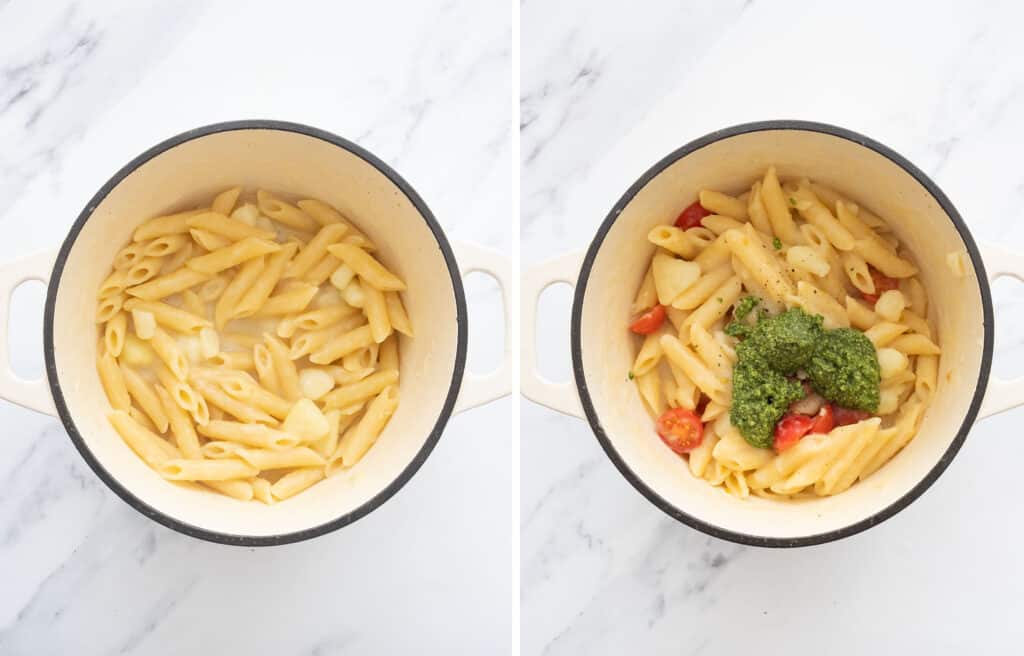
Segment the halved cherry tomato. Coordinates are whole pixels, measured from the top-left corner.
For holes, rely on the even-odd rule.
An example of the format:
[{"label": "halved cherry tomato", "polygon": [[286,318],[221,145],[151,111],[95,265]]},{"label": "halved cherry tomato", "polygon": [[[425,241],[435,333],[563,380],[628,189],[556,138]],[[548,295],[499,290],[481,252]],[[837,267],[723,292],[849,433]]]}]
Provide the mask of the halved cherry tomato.
[{"label": "halved cherry tomato", "polygon": [[871,416],[868,412],[850,409],[838,406],[835,406],[833,410],[834,418],[834,427],[842,426],[856,423]]},{"label": "halved cherry tomato", "polygon": [[632,332],[643,335],[647,335],[653,333],[659,329],[664,321],[666,316],[666,312],[664,306],[660,305],[656,305],[640,315],[631,323],[629,327]]},{"label": "halved cherry tomato", "polygon": [[885,292],[898,289],[898,280],[886,276],[873,267],[869,267],[869,271],[873,280],[875,288],[875,294],[870,294],[862,293],[862,298],[873,304],[876,303],[881,294]]},{"label": "halved cherry tomato", "polygon": [[684,230],[702,226],[701,221],[705,216],[709,216],[711,213],[702,207],[698,200],[683,210],[676,220],[675,225]]},{"label": "halved cherry tomato", "polygon": [[796,414],[790,413],[783,417],[776,425],[773,442],[773,446],[776,452],[781,452],[795,445],[799,440],[811,430],[815,420],[805,415]]},{"label": "halved cherry tomato", "polygon": [[831,404],[825,403],[814,417],[812,425],[809,433],[814,433],[827,434],[832,430],[835,424],[834,419],[834,412]]},{"label": "halved cherry tomato", "polygon": [[703,440],[704,426],[697,414],[693,411],[682,408],[671,408],[660,416],[656,424],[656,429],[660,437],[668,447],[678,454],[685,454],[700,446]]}]

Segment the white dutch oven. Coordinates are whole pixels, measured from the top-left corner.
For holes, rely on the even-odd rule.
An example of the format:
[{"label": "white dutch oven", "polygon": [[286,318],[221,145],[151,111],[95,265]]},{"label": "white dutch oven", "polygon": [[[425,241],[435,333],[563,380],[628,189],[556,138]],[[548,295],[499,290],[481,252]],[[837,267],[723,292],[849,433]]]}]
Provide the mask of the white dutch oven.
[{"label": "white dutch oven", "polygon": [[[1006,274],[1022,279],[1024,259],[992,247],[984,247],[984,259],[952,202],[919,169],[890,149],[866,137],[833,126],[795,121],[771,121],[741,125],[716,132],[683,146],[650,168],[612,207],[587,252],[564,256],[531,270],[523,279],[522,382],[524,396],[561,412],[585,418],[612,462],[636,489],[672,517],[709,534],[741,543],[775,547],[811,545],[849,536],[887,519],[921,495],[951,463],[975,420],[1024,403],[1024,379],[1008,382],[989,378],[994,331],[989,281]],[[655,249],[645,238],[652,227],[672,220],[704,188],[741,193],[773,163],[782,176],[806,175],[853,198],[883,216],[918,259],[942,349],[938,390],[917,437],[889,463],[869,478],[838,496],[788,504],[757,498],[738,500],[694,477],[657,436],[634,385],[626,379],[636,352],[626,326],[632,300]],[[544,288],[557,281],[575,285],[571,325],[571,351],[575,384],[554,384],[537,374],[534,341],[536,302]],[[945,260],[951,251],[967,251],[972,267],[965,278],[954,277]]]},{"label": "white dutch oven", "polygon": [[[508,394],[512,387],[511,349],[506,345],[505,361],[498,370],[484,377],[464,373],[467,341],[467,314],[461,276],[476,269],[493,275],[506,291],[514,283],[512,262],[471,244],[457,246],[457,258],[427,205],[399,175],[369,152],[335,135],[301,125],[270,121],[244,121],[212,125],[187,132],[155,146],[120,170],[87,204],[59,251],[40,253],[0,267],[0,291],[6,309],[12,289],[30,278],[48,282],[44,321],[45,380],[21,381],[10,371],[6,334],[0,334],[0,397],[41,412],[58,415],[83,458],[111,489],[144,515],[183,533],[213,541],[250,546],[281,544],[318,536],[351,523],[381,505],[412,477],[436,444],[450,415]],[[168,484],[131,452],[106,421],[108,406],[95,369],[97,334],[93,321],[96,292],[116,253],[144,218],[192,206],[235,184],[322,199],[339,208],[378,244],[383,258],[409,285],[404,298],[417,335],[401,342],[401,403],[375,446],[354,469],[323,482],[282,504],[244,504],[218,495]],[[0,333],[6,332],[7,320],[2,318]]]}]

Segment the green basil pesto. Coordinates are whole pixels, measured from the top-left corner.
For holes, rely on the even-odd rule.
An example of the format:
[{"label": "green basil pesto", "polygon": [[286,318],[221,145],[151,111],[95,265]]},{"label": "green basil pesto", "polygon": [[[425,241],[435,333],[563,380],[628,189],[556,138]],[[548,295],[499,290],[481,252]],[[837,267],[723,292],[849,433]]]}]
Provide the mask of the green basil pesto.
[{"label": "green basil pesto", "polygon": [[753,357],[748,353],[746,358],[741,355],[734,368],[733,379],[732,406],[730,412],[730,421],[751,445],[762,448],[771,448],[775,425],[788,409],[789,405],[805,395],[801,384],[780,374],[761,358]]},{"label": "green basil pesto", "polygon": [[812,386],[817,393],[843,407],[870,412],[877,411],[879,400],[880,369],[874,344],[862,333],[852,328],[841,328],[825,332],[816,345],[813,354],[805,368]]},{"label": "green basil pesto", "polygon": [[747,296],[740,299],[735,305],[733,311],[733,319],[736,321],[743,321],[760,302],[759,298],[752,296]]},{"label": "green basil pesto", "polygon": [[745,322],[746,318],[760,302],[759,298],[752,296],[747,296],[742,298],[734,305],[732,313],[733,320],[725,327],[724,332],[728,335],[737,338],[746,337],[754,326],[749,322]]},{"label": "green basil pesto", "polygon": [[799,370],[806,370],[815,390],[824,397],[844,407],[873,411],[877,409],[879,392],[879,367],[873,345],[863,334],[851,329],[824,330],[821,316],[808,314],[802,308],[792,308],[772,317],[762,314],[756,324],[743,323],[742,319],[757,304],[747,301],[747,297],[738,302],[733,312],[734,320],[726,328],[726,333],[742,339],[736,349],[738,359],[733,371],[733,388],[730,420],[750,444],[764,449],[771,446],[776,423],[784,416],[790,404],[804,396],[803,385],[793,377]]},{"label": "green basil pesto", "polygon": [[765,361],[776,371],[784,375],[792,375],[806,364],[811,357],[814,346],[823,334],[822,317],[808,314],[802,308],[791,308],[776,316],[762,319],[752,328],[747,337],[737,346],[737,352],[741,358],[757,357]]}]

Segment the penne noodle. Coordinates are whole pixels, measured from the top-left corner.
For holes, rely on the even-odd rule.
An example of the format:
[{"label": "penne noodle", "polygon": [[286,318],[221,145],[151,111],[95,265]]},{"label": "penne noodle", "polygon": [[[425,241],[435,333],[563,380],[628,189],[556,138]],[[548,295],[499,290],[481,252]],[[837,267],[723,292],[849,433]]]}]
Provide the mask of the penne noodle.
[{"label": "penne noodle", "polygon": [[405,283],[387,269],[370,254],[358,247],[344,243],[339,243],[328,246],[328,251],[352,269],[362,279],[367,281],[381,291],[403,291],[406,287]]},{"label": "penne noodle", "polygon": [[158,432],[162,433],[166,432],[169,425],[169,420],[152,385],[144,379],[130,367],[122,366],[121,370],[126,388],[132,399],[152,422]]},{"label": "penne noodle", "polygon": [[257,193],[257,201],[260,211],[268,217],[281,224],[299,231],[311,232],[317,229],[318,223],[303,211],[285,202],[266,191],[260,189]]},{"label": "penne noodle", "polygon": [[290,356],[288,347],[274,336],[264,333],[264,343],[269,353],[276,376],[278,386],[284,398],[294,401],[302,397],[298,382],[298,372]]},{"label": "penne noodle", "polygon": [[232,240],[228,238],[203,229],[192,228],[189,233],[194,242],[207,251],[215,251],[226,247],[232,244]]},{"label": "penne noodle", "polygon": [[286,474],[276,481],[271,487],[271,493],[273,497],[279,500],[287,499],[304,490],[326,477],[323,467],[312,467],[314,468],[296,469]]},{"label": "penne noodle", "polygon": [[211,212],[220,215],[230,215],[234,208],[240,195],[242,189],[239,185],[228,189],[222,192],[215,197],[211,204]]},{"label": "penne noodle", "polygon": [[816,227],[824,234],[832,245],[839,251],[851,251],[854,247],[854,237],[850,232],[814,194],[808,181],[803,180],[790,197],[792,203],[802,217],[807,223]]},{"label": "penne noodle", "polygon": [[270,297],[252,317],[266,317],[288,315],[300,313],[306,309],[319,289],[313,285],[301,284],[279,294]]},{"label": "penne noodle", "polygon": [[152,467],[157,467],[170,459],[179,458],[181,454],[177,449],[157,435],[133,419],[126,411],[114,410],[108,414],[108,419],[112,425],[128,446],[144,461]]},{"label": "penne noodle", "polygon": [[198,428],[199,433],[208,438],[215,440],[234,442],[263,449],[282,450],[293,448],[299,445],[299,439],[287,433],[264,425],[221,420],[211,420],[205,425]]},{"label": "penne noodle", "polygon": [[218,330],[222,330],[228,321],[236,316],[235,312],[238,304],[244,295],[249,290],[265,268],[265,258],[259,257],[248,261],[240,267],[238,271],[228,284],[216,302],[214,313],[214,322]]},{"label": "penne noodle", "polygon": [[706,210],[714,214],[727,216],[734,219],[745,220],[748,218],[747,204],[740,200],[729,195],[714,191],[706,190],[701,190],[699,194],[699,203]]},{"label": "penne noodle", "polygon": [[182,247],[165,258],[160,272],[163,277],[180,270],[184,267],[186,261],[192,257],[193,253],[193,242],[187,237],[183,235],[174,235],[186,242]]},{"label": "penne noodle", "polygon": [[126,289],[128,294],[137,298],[150,301],[157,301],[195,286],[208,280],[211,276],[207,274],[198,272],[188,268],[181,268],[173,273],[162,275],[141,285]]},{"label": "penne noodle", "polygon": [[[115,274],[119,270],[125,270],[129,269],[144,258],[148,256],[146,251],[151,242],[138,242],[130,244],[122,249],[115,255],[114,264]],[[103,296],[103,285],[101,285],[101,290],[100,295]],[[115,275],[112,272],[111,276]]]},{"label": "penne noodle", "polygon": [[364,292],[364,300],[363,309],[374,340],[378,344],[384,341],[392,332],[392,327],[390,322],[386,300],[383,292],[371,285],[364,283],[361,279],[361,286]]},{"label": "penne noodle", "polygon": [[193,313],[159,301],[147,301],[136,298],[126,300],[124,307],[133,313],[133,319],[136,312],[147,312],[159,326],[185,334],[196,335],[204,328],[213,326],[211,322]]},{"label": "penne noodle", "polygon": [[121,354],[124,344],[127,331],[127,314],[122,311],[116,314],[107,321],[104,330],[104,345],[106,351],[116,358]]},{"label": "penne noodle", "polygon": [[319,231],[289,264],[283,275],[284,278],[301,278],[327,255],[327,247],[340,241],[348,230],[348,226],[341,223],[332,223],[322,227]]},{"label": "penne noodle", "polygon": [[156,354],[179,381],[184,381],[188,379],[189,366],[188,361],[175,340],[168,335],[161,328],[156,327],[151,338],[148,343]]},{"label": "penne noodle", "polygon": [[166,235],[183,234],[189,231],[188,219],[205,210],[189,210],[182,212],[158,217],[147,220],[136,229],[133,235],[133,241],[140,242],[152,240]]},{"label": "penne noodle", "polygon": [[343,467],[349,468],[355,465],[365,454],[377,439],[397,407],[398,403],[398,388],[392,385],[381,391],[369,404],[363,417],[340,440],[336,454],[340,459]]},{"label": "penne noodle", "polygon": [[168,391],[162,385],[156,385],[155,391],[169,420],[169,426],[179,449],[186,459],[201,459],[203,455],[198,438],[191,419],[186,411],[173,399]]},{"label": "penne noodle", "polygon": [[334,337],[318,349],[312,352],[309,357],[311,364],[330,364],[347,354],[357,351],[375,342],[371,328],[368,324]]},{"label": "penne noodle", "polygon": [[280,386],[270,353],[265,344],[261,342],[253,346],[253,358],[254,366],[261,385],[271,392],[276,393],[280,392]]},{"label": "penne noodle", "polygon": [[[258,424],[277,425],[277,420],[265,412],[232,397],[215,384],[204,380],[195,380],[194,386],[201,396],[210,404],[241,421],[254,425]],[[220,439],[232,439],[226,437]],[[261,443],[256,446],[263,446]]]},{"label": "penne noodle", "polygon": [[123,294],[118,294],[99,299],[95,319],[96,323],[100,324],[112,320],[117,314],[121,312],[125,298]]},{"label": "penne noodle", "polygon": [[789,206],[783,192],[774,166],[768,168],[761,185],[761,195],[772,229],[772,233],[785,245],[797,245],[802,243],[801,235],[790,213]]},{"label": "penne noodle", "polygon": [[169,480],[204,481],[219,481],[252,477],[259,473],[256,468],[240,460],[227,459],[215,460],[201,460],[169,459],[155,468],[165,478]]},{"label": "penne noodle", "polygon": [[374,373],[358,381],[343,384],[322,399],[324,406],[329,409],[345,408],[379,395],[387,387],[397,385],[399,378],[399,372],[393,368]]},{"label": "penne noodle", "polygon": [[774,232],[761,196],[761,181],[755,181],[752,187],[747,208],[750,221],[756,230],[766,235],[773,236]]},{"label": "penne noodle", "polygon": [[108,350],[97,358],[97,367],[101,384],[112,407],[116,410],[128,410],[131,405],[131,400],[122,371],[115,358]]},{"label": "penne noodle", "polygon": [[238,458],[259,470],[269,470],[300,467],[311,467],[322,466],[326,464],[325,458],[308,447],[300,446],[289,449],[281,450],[239,448],[236,453]]},{"label": "penne noodle", "polygon": [[333,223],[340,223],[348,226],[348,231],[344,241],[370,252],[376,250],[374,245],[364,234],[359,231],[339,212],[328,204],[321,201],[308,199],[299,201],[296,205],[323,226]]},{"label": "penne noodle", "polygon": [[101,283],[97,297],[101,300],[112,296],[116,296],[122,294],[128,286],[127,277],[127,270],[122,269],[115,270]]},{"label": "penne noodle", "polygon": [[235,317],[246,317],[255,314],[269,298],[274,288],[280,280],[285,267],[297,250],[298,245],[293,242],[283,246],[268,258],[266,265],[242,296],[236,305],[233,313]]},{"label": "penne noodle", "polygon": [[276,240],[276,234],[272,231],[257,228],[239,220],[231,218],[223,213],[212,211],[193,216],[188,221],[189,227],[214,234],[226,239],[228,243],[240,241],[249,238],[261,240]]},{"label": "penne noodle", "polygon": [[205,255],[191,259],[185,264],[190,270],[212,275],[238,265],[253,258],[274,253],[282,249],[277,243],[266,240],[250,237],[211,252]]},{"label": "penne noodle", "polygon": [[207,480],[201,481],[204,485],[226,496],[242,501],[249,501],[253,499],[254,495],[254,487],[252,483],[245,480],[236,479],[232,480]]},{"label": "penne noodle", "polygon": [[271,491],[272,484],[266,479],[257,477],[257,478],[252,479],[253,493],[254,498],[267,505],[277,503]]},{"label": "penne noodle", "polygon": [[240,351],[236,352],[219,352],[208,358],[211,364],[216,367],[221,367],[226,369],[247,371],[256,369],[255,359],[254,355],[248,352]]}]

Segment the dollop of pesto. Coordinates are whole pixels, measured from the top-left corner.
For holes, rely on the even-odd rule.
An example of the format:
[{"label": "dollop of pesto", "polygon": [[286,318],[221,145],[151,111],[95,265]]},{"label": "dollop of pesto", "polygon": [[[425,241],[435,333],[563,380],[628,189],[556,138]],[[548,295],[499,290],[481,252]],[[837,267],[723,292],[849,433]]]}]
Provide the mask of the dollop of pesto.
[{"label": "dollop of pesto", "polygon": [[880,369],[874,344],[862,333],[852,328],[840,328],[825,332],[815,346],[814,351],[805,368],[812,386],[817,393],[843,407],[870,412],[877,411],[879,401]]},{"label": "dollop of pesto", "polygon": [[799,369],[807,371],[814,390],[827,399],[847,408],[875,411],[878,405],[880,374],[874,346],[862,333],[852,329],[824,330],[822,316],[808,314],[802,308],[793,308],[773,317],[761,315],[755,325],[741,322],[757,303],[745,302],[746,298],[738,302],[726,333],[742,339],[736,349],[738,358],[733,373],[733,388],[730,421],[751,445],[762,448],[771,447],[776,423],[784,416],[790,404],[804,396],[803,385],[793,377]]},{"label": "dollop of pesto", "polygon": [[776,371],[784,375],[791,375],[805,366],[811,357],[815,345],[823,334],[822,317],[809,314],[799,307],[790,309],[773,317],[762,318],[739,345],[736,352],[743,358],[745,353],[747,358],[756,357],[764,360]]},{"label": "dollop of pesto", "polygon": [[751,445],[761,448],[771,448],[775,426],[788,409],[789,405],[805,395],[801,384],[782,375],[761,358],[753,357],[748,353],[747,357],[741,356],[734,368],[732,402],[730,421]]}]

